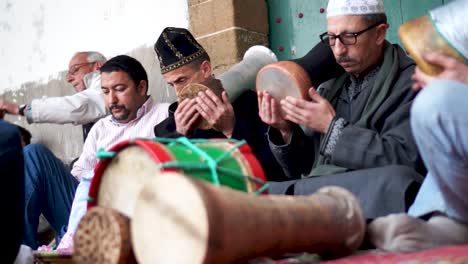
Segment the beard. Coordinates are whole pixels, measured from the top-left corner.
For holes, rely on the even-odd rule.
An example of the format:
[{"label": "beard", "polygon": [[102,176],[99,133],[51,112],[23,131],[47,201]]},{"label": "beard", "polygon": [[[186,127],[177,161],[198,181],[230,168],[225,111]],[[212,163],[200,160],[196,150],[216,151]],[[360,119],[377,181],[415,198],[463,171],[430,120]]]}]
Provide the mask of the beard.
[{"label": "beard", "polygon": [[[109,109],[113,118],[118,121],[127,120],[130,114],[130,112],[125,106],[121,105],[114,105],[116,104],[109,106]],[[119,110],[119,113],[114,114],[113,110]]]}]

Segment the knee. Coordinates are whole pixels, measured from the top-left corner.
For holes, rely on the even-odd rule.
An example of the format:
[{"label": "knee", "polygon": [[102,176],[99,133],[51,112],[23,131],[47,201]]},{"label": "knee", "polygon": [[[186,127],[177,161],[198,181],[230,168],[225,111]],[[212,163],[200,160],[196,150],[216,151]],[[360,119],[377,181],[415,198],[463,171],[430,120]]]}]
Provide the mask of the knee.
[{"label": "knee", "polygon": [[34,157],[48,155],[50,152],[50,150],[45,146],[41,144],[30,144],[26,146],[25,146],[23,150],[23,153],[26,160],[29,157]]},{"label": "knee", "polygon": [[395,177],[399,177],[403,179],[410,179],[418,182],[422,182],[423,178],[414,168],[408,166],[400,165],[390,165],[385,167],[387,173],[393,177],[393,180]]},{"label": "knee", "polygon": [[[424,129],[433,129],[440,125],[442,116],[446,117],[450,115],[455,114],[454,109],[454,105],[461,99],[458,97],[466,98],[468,88],[464,87],[465,85],[454,81],[446,80],[437,80],[432,82],[418,94],[413,103],[411,110],[411,123],[413,130]],[[459,94],[463,92],[463,95]]]},{"label": "knee", "polygon": [[12,142],[15,142],[15,144],[20,146],[20,136],[19,131],[16,126],[0,120],[0,135],[1,133],[0,147],[4,148],[6,150],[7,146],[11,146]]}]

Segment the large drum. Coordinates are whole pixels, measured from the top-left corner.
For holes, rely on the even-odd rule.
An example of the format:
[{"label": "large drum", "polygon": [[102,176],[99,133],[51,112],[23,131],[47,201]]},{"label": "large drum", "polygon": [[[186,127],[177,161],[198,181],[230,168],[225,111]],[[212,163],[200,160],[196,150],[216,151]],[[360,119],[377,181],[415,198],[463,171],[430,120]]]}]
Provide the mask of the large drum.
[{"label": "large drum", "polygon": [[90,187],[88,208],[98,205],[103,207],[112,208],[131,218],[134,209],[136,198],[141,189],[151,178],[158,177],[163,171],[178,171],[195,178],[232,188],[238,190],[251,193],[253,192],[262,193],[266,191],[266,179],[260,164],[253,154],[249,146],[244,141],[222,140],[188,140],[187,138],[169,139],[157,138],[153,140],[141,139],[122,142],[112,147],[109,151],[97,153],[101,159],[95,169],[95,174]]}]

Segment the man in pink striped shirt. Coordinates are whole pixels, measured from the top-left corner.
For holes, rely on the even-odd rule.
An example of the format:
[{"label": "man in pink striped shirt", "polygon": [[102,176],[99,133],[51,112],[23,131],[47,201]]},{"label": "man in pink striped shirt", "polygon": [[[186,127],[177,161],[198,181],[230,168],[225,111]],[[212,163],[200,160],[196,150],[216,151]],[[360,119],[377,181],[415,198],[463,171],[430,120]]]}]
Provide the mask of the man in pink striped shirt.
[{"label": "man in pink striped shirt", "polygon": [[[147,93],[148,89],[148,80],[146,72],[141,64],[133,58],[125,55],[120,55],[109,60],[100,68],[102,91],[104,95],[106,106],[112,114],[100,120],[92,128],[85,142],[82,154],[69,173],[58,159],[42,145],[31,145],[24,150],[25,156],[31,162],[25,162],[26,191],[25,210],[25,229],[23,243],[33,248],[37,248],[37,228],[39,216],[42,212],[58,236],[62,232],[61,228],[66,225],[72,208],[67,235],[70,239],[81,217],[85,213],[86,200],[90,180],[93,176],[94,167],[97,163],[96,152],[102,148],[106,149],[120,141],[137,137],[154,137],[153,127],[167,117],[168,104],[155,103]],[[62,243],[65,248],[67,243]]]}]

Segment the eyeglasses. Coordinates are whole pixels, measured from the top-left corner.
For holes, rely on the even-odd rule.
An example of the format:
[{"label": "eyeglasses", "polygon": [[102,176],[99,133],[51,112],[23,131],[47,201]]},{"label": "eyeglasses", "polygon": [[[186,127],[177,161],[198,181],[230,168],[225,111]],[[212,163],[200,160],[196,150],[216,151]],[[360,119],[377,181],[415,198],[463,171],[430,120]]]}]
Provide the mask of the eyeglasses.
[{"label": "eyeglasses", "polygon": [[336,42],[336,39],[339,39],[342,44],[345,45],[352,45],[356,44],[358,36],[376,27],[381,24],[383,23],[381,22],[374,24],[358,32],[350,33],[343,33],[338,35],[330,34],[326,32],[320,35],[321,42],[326,45],[330,46],[334,46]]},{"label": "eyeglasses", "polygon": [[82,67],[86,65],[92,64],[95,62],[84,62],[86,63],[81,63],[72,65],[69,69],[67,73],[67,75],[73,75]]}]

